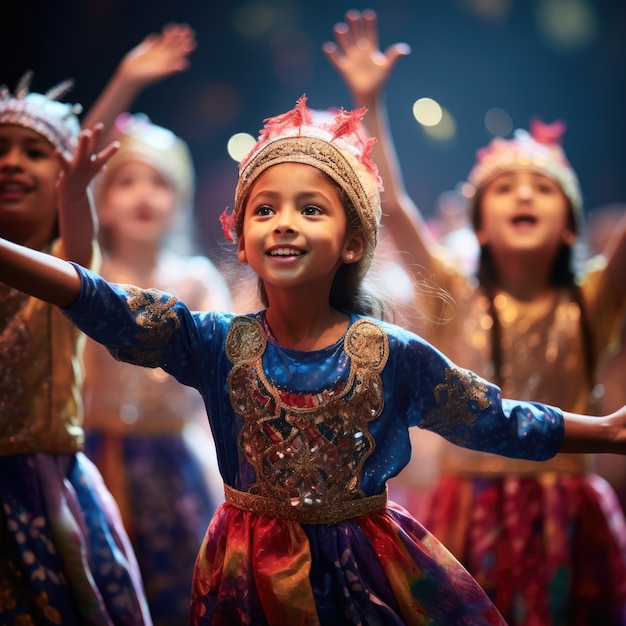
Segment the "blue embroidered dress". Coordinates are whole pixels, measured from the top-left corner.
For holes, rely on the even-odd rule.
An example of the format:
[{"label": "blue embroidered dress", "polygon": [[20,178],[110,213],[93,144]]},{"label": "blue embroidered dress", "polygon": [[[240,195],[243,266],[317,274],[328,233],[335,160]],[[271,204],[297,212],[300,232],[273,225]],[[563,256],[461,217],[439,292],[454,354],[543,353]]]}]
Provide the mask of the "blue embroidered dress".
[{"label": "blue embroidered dress", "polygon": [[562,413],[553,407],[500,399],[498,388],[460,368],[419,337],[391,324],[352,314],[348,330],[340,342],[319,351],[303,352],[285,349],[274,339],[262,313],[247,317],[217,312],[191,312],[170,294],[111,284],[79,267],[82,281],[81,297],[64,313],[91,337],[107,346],[116,358],[150,367],[161,366],[183,383],[197,388],[205,400],[227,498],[214,516],[198,556],[192,593],[191,624],[505,624],[482,590],[450,553],[403,509],[386,500],[386,482],[406,465],[410,456],[409,426],[428,428],[463,446],[530,459],[547,459],[559,450],[563,434]]}]

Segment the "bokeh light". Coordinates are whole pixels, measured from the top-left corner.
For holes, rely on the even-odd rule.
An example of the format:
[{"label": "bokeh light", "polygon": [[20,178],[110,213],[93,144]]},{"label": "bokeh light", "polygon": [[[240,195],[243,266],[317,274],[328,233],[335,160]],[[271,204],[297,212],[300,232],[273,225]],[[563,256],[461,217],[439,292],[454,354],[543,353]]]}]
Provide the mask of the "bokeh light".
[{"label": "bokeh light", "polygon": [[489,133],[495,136],[507,136],[513,131],[513,123],[509,113],[500,108],[494,108],[489,109],[485,115],[484,122],[486,128]]},{"label": "bokeh light", "polygon": [[444,114],[441,106],[433,99],[424,96],[416,101],[413,106],[413,113],[416,120],[423,126],[434,126],[440,123]]},{"label": "bokeh light", "polygon": [[256,140],[253,136],[247,133],[236,133],[227,141],[227,151],[230,157],[237,162],[240,162],[250,151],[254,147]]}]

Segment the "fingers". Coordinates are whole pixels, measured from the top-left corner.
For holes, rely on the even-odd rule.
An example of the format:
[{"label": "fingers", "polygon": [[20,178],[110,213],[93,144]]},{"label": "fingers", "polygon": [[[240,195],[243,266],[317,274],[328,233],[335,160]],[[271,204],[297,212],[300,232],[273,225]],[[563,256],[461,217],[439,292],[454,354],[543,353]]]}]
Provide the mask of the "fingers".
[{"label": "fingers", "polygon": [[389,60],[392,65],[400,58],[411,54],[411,48],[408,44],[400,42],[402,43],[397,43],[390,46],[385,50],[385,55]]},{"label": "fingers", "polygon": [[90,128],[83,130],[79,135],[75,151],[73,157],[69,159],[57,151],[58,158],[61,164],[61,170],[66,175],[73,174],[76,176],[83,176],[89,179],[96,175],[109,160],[117,151],[120,145],[119,142],[114,142],[106,146],[97,153],[96,150],[100,140],[104,128],[103,124],[99,123]]},{"label": "fingers", "polygon": [[334,30],[335,36],[343,46],[372,47],[379,47],[378,39],[377,16],[373,10],[365,10],[362,12],[355,10],[349,10],[345,16],[345,23],[340,23],[336,25]]},{"label": "fingers", "polygon": [[340,60],[340,55],[339,50],[337,46],[334,42],[325,42],[322,46],[322,50],[333,66],[338,67]]}]

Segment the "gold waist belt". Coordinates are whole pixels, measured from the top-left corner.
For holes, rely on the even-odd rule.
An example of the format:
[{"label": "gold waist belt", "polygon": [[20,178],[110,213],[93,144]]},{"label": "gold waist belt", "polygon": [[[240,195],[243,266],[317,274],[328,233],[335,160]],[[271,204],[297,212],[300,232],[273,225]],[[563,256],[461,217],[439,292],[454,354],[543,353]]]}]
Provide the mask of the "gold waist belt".
[{"label": "gold waist belt", "polygon": [[332,505],[320,506],[312,506],[307,508],[295,507],[288,502],[282,501],[237,490],[224,484],[225,501],[241,509],[270,517],[276,517],[305,524],[334,524],[354,517],[378,512],[385,508],[387,501],[387,492],[354,500],[343,501]]},{"label": "gold waist belt", "polygon": [[531,461],[520,459],[507,458],[495,455],[475,454],[468,454],[464,451],[458,455],[447,454],[442,461],[441,473],[445,475],[458,474],[465,476],[499,476],[516,475],[531,476],[549,473],[577,475],[584,475],[589,474],[592,468],[592,456],[579,454],[559,454],[547,461]]}]

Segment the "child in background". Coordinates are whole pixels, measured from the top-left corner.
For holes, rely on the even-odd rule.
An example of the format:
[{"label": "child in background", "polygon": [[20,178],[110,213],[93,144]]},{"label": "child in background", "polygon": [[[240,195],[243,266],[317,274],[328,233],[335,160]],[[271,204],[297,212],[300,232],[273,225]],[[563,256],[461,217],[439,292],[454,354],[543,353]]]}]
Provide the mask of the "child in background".
[{"label": "child in background", "polygon": [[[150,625],[151,621],[135,557],[114,502],[96,468],[83,453],[82,405],[80,399],[81,369],[80,360],[84,337],[53,307],[0,283],[0,537],[0,624],[101,624]],[[0,92],[0,236],[18,244],[93,267],[99,267],[93,212],[61,200],[66,189],[59,177],[60,167],[57,151],[68,158],[94,152],[106,130],[102,123],[80,136],[79,107],[59,102],[72,84],[69,80],[43,94],[30,92],[31,73],[26,74],[12,95],[5,86]],[[157,54],[159,66],[163,58],[163,37],[156,34],[142,51],[135,50],[123,60],[124,72],[118,75],[117,86],[128,93],[137,93],[129,86],[137,81],[143,86],[166,75],[172,69],[151,71],[149,80],[140,79]],[[103,122],[121,112],[109,91],[107,102],[97,103]],[[169,40],[167,53],[181,57]],[[184,55],[188,54],[188,37],[183,37]],[[108,147],[100,156],[110,155],[114,149]]]},{"label": "child in background", "polygon": [[[406,465],[410,457],[409,427],[430,428],[460,445],[539,461],[559,452],[626,452],[626,407],[603,419],[569,413],[541,404],[502,399],[498,388],[455,364],[415,334],[369,315],[378,305],[362,288],[374,254],[380,210],[380,179],[369,155],[372,144],[355,131],[364,111],[340,112],[331,124],[316,125],[303,96],[292,111],[267,119],[256,146],[242,162],[232,214],[223,214],[224,231],[237,241],[237,257],[257,273],[266,309],[246,316],[217,311],[193,312],[172,294],[108,282],[84,268],[0,239],[0,279],[62,307],[66,316],[119,359],[148,367],[161,367],[202,394],[215,441],[226,500],[216,512],[199,553],[194,574],[190,624],[344,624],[505,623],[478,584],[431,534],[404,510],[387,501],[385,483]],[[74,161],[62,160],[67,199],[87,212],[89,175],[97,172],[105,159],[81,154]]]},{"label": "child in background", "polygon": [[[223,493],[202,400],[196,390],[186,387],[160,369],[139,368],[113,359],[102,346],[88,339],[85,350],[85,381],[84,385],[86,453],[94,461],[119,506],[141,570],[147,599],[156,626],[187,624],[191,579],[195,559],[207,526]],[[224,278],[206,257],[186,255],[192,243],[191,228],[195,169],[186,143],[168,130],[150,122],[144,115],[120,115],[111,138],[119,142],[120,148],[94,183],[94,197],[100,224],[100,243],[104,254],[100,273],[106,280],[165,290],[185,302],[194,310],[230,310],[230,296]],[[198,440],[205,442],[201,456],[197,454]]]},{"label": "child in background", "polygon": [[[356,105],[370,109],[364,123],[381,139],[377,157],[385,187],[385,222],[400,249],[411,256],[408,268],[419,281],[423,267],[453,296],[458,310],[448,323],[421,330],[425,337],[458,363],[500,384],[503,396],[537,400],[578,412],[593,413],[592,392],[603,352],[615,337],[625,310],[626,222],[615,224],[616,236],[601,265],[576,278],[571,269],[572,248],[581,229],[582,201],[577,178],[560,145],[562,126],[535,123],[530,134],[519,130],[512,140],[497,139],[480,151],[469,181],[477,188],[470,211],[481,249],[476,279],[465,276],[434,242],[417,208],[406,193],[388,127],[382,91],[396,61],[409,52],[405,44],[396,44],[383,53],[378,48],[375,13],[353,11],[334,29],[335,43],[324,44],[326,54],[345,81]],[[588,455],[560,455],[542,464],[506,459],[443,445],[439,455],[440,478],[430,495],[430,508],[424,519],[426,526],[459,558],[494,601],[509,624],[626,624],[626,528],[622,511],[609,484],[593,472]],[[421,470],[410,465],[408,475]]]}]

